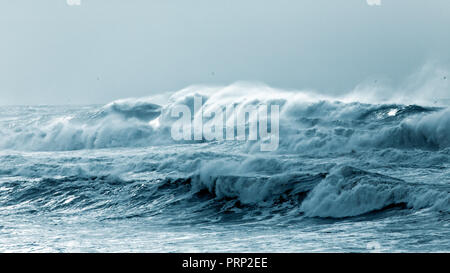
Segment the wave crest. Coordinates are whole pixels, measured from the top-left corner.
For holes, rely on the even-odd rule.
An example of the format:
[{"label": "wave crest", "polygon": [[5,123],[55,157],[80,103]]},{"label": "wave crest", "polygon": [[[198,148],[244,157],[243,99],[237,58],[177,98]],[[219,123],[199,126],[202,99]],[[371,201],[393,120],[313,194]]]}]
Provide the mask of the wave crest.
[{"label": "wave crest", "polygon": [[405,204],[407,207],[417,209],[429,207],[448,212],[450,203],[450,197],[448,192],[436,190],[415,185],[408,185],[405,181],[387,176],[364,171],[347,166],[336,170],[313,189],[301,206],[301,210],[308,216],[313,217],[325,217],[338,218],[356,216],[375,211],[388,207]]},{"label": "wave crest", "polygon": [[[275,104],[280,106],[280,153],[293,152],[300,153],[304,152],[327,153],[335,151],[346,152],[356,149],[393,147],[398,148],[442,149],[450,147],[450,110],[446,108],[426,107],[414,105],[409,106],[394,104],[368,104],[357,102],[344,103],[330,97],[325,97],[309,92],[297,92],[280,90],[261,85],[236,84],[224,87],[190,87],[172,94],[165,105],[160,106],[152,102],[152,98],[130,99],[116,101],[99,108],[82,109],[77,111],[70,112],[55,108],[55,113],[27,112],[26,117],[13,119],[7,118],[0,119],[1,136],[0,149],[33,150],[70,150],[121,147],[137,147],[175,143],[170,136],[170,128],[174,120],[170,115],[174,106],[181,104],[188,105],[192,110],[194,96],[202,96],[205,111],[219,106],[236,105],[236,112],[248,105]],[[249,152],[256,151],[259,143],[249,142],[245,146]],[[25,112],[31,109],[23,108]]]}]

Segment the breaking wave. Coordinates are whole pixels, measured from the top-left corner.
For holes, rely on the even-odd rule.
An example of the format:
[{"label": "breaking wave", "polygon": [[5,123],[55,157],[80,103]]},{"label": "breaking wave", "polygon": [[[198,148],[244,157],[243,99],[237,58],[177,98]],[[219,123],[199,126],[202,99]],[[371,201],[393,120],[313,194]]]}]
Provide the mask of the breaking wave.
[{"label": "breaking wave", "polygon": [[269,216],[273,211],[298,217],[340,218],[358,216],[393,208],[418,210],[427,209],[442,213],[450,213],[450,188],[446,185],[432,185],[411,183],[385,175],[365,171],[349,166],[334,166],[329,173],[289,172],[271,175],[231,174],[223,174],[226,168],[233,167],[217,168],[221,163],[216,161],[207,163],[192,174],[182,177],[167,176],[159,178],[127,180],[115,174],[101,175],[102,171],[97,171],[98,175],[81,172],[76,175],[45,177],[30,179],[3,180],[0,205],[8,212],[8,208],[25,213],[65,212],[70,213],[90,212],[102,215],[106,218],[119,217],[138,217],[168,213],[174,210],[177,218],[190,217],[201,219],[206,216],[221,213],[242,213],[245,217],[252,213],[266,211]]},{"label": "breaking wave", "polygon": [[[118,100],[103,106],[62,107],[56,106],[0,107],[0,205],[5,213],[83,212],[110,218],[151,216],[163,214],[175,221],[217,221],[217,217],[260,217],[279,214],[297,217],[341,218],[359,216],[392,209],[416,211],[425,209],[440,213],[449,213],[450,204],[448,164],[450,160],[450,108],[443,106],[405,105],[393,103],[365,103],[318,95],[312,92],[299,92],[279,90],[261,85],[236,84],[224,87],[190,87],[167,96],[165,101],[151,97],[145,98]],[[170,128],[174,121],[170,112],[179,104],[187,105],[193,112],[195,96],[202,96],[204,111],[232,104],[237,112],[249,105],[280,105],[280,141],[278,150],[261,154],[258,141],[193,141],[175,142],[170,136]]]},{"label": "breaking wave", "polygon": [[[174,120],[170,115],[174,106],[181,104],[188,105],[192,110],[194,96],[202,96],[204,111],[220,106],[235,105],[235,111],[241,111],[245,106],[262,104],[269,105],[280,105],[280,152],[292,151],[299,152],[305,151],[324,152],[381,147],[432,149],[443,149],[450,146],[450,110],[445,107],[434,107],[414,105],[388,104],[370,104],[357,102],[343,102],[338,98],[326,97],[310,92],[299,92],[279,90],[262,85],[236,84],[224,87],[190,87],[172,94],[164,105],[155,104],[152,97],[136,99],[119,100],[101,107],[94,106],[75,111],[59,111],[59,113],[38,113],[42,108],[29,106],[28,111],[34,114],[31,120],[28,115],[13,119],[9,113],[15,109],[2,108],[0,115],[0,149],[43,151],[55,151],[123,147],[139,147],[175,143],[170,136],[170,128]],[[244,146],[250,151],[256,150],[254,143],[248,143]]]}]

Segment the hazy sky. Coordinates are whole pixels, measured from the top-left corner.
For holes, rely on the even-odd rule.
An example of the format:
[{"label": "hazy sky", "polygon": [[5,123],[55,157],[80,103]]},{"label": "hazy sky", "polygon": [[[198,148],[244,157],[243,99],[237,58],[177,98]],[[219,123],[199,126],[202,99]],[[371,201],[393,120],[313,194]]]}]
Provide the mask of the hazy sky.
[{"label": "hazy sky", "polygon": [[0,0],[0,104],[31,104],[104,103],[120,98],[145,96],[165,91],[174,91],[192,84],[228,84],[239,80],[263,82],[275,87],[294,89],[312,88],[327,92],[342,92],[369,78],[388,78],[394,85],[429,61],[437,61],[445,65],[450,64],[450,0],[380,0],[353,0],[101,0],[82,0],[79,6],[68,5],[65,0]]}]

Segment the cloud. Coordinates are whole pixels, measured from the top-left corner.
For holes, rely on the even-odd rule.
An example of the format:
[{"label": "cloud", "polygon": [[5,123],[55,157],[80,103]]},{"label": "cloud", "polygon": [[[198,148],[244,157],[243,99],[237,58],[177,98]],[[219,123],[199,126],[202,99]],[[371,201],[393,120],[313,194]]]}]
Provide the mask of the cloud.
[{"label": "cloud", "polygon": [[366,0],[368,5],[373,6],[380,6],[381,4],[381,0]]}]

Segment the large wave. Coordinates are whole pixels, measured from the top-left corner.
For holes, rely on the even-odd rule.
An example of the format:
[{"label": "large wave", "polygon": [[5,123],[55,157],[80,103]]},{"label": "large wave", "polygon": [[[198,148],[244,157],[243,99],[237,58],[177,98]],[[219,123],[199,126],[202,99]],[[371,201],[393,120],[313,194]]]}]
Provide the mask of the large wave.
[{"label": "large wave", "polygon": [[[153,97],[134,99],[119,100],[101,107],[86,107],[71,111],[64,109],[47,107],[54,112],[37,107],[29,107],[20,110],[29,112],[22,117],[13,117],[7,113],[12,108],[3,108],[0,114],[0,149],[46,151],[90,149],[120,147],[138,147],[176,143],[170,136],[170,127],[175,120],[170,116],[174,107],[181,104],[189,106],[193,110],[194,96],[202,96],[204,111],[228,105],[235,105],[235,111],[240,111],[250,105],[280,105],[280,148],[278,152],[295,152],[314,151],[312,152],[348,151],[370,147],[381,147],[433,149],[442,149],[450,146],[450,110],[446,107],[437,107],[395,104],[372,104],[342,100],[338,97],[324,96],[313,92],[280,90],[263,85],[237,83],[229,86],[219,87],[191,86],[172,94],[163,105],[156,105]],[[258,151],[258,143],[248,142],[243,146],[249,151]]]},{"label": "large wave", "polygon": [[449,212],[450,204],[450,196],[448,190],[434,189],[428,185],[428,186],[409,184],[404,181],[384,175],[369,172],[347,166],[338,169],[314,188],[309,196],[301,205],[301,209],[307,216],[330,217],[337,218],[342,217],[355,216],[395,206],[405,206],[409,208],[419,209],[430,207],[443,212]]},{"label": "large wave", "polygon": [[[277,158],[250,157],[240,162],[227,159],[217,159],[217,154],[180,154],[165,161],[156,156],[144,157],[137,155],[125,161],[125,165],[115,162],[101,163],[103,157],[61,158],[51,163],[43,163],[39,156],[28,159],[21,156],[8,155],[7,158],[0,157],[1,163],[12,162],[10,168],[2,167],[2,189],[0,193],[0,205],[7,209],[3,212],[16,211],[27,213],[63,212],[68,213],[90,212],[107,218],[122,217],[137,217],[174,212],[173,217],[179,219],[194,218],[198,221],[205,221],[204,217],[223,215],[239,217],[250,217],[264,212],[269,218],[279,214],[290,215],[289,220],[301,216],[312,217],[337,218],[357,216],[394,208],[418,210],[425,209],[443,213],[449,213],[450,197],[448,185],[444,183],[421,183],[409,182],[386,175],[367,171],[346,165],[331,165],[320,170],[309,167],[300,168],[301,162],[297,161],[287,163]],[[66,160],[71,163],[63,165]]]}]

